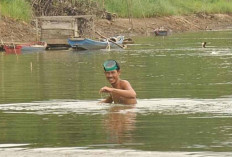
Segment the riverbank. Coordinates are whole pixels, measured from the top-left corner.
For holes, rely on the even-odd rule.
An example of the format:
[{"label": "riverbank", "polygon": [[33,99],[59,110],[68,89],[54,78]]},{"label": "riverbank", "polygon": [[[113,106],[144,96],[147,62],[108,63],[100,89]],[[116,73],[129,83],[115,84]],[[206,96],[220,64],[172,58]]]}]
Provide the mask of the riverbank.
[{"label": "riverbank", "polygon": [[135,36],[142,35],[144,36],[153,34],[153,30],[159,28],[163,28],[168,30],[174,33],[197,31],[211,30],[226,29],[232,28],[231,26],[232,22],[232,15],[226,14],[213,14],[209,15],[201,14],[192,14],[194,15],[184,16],[172,16],[164,17],[146,18],[134,19],[130,20],[132,21],[131,23],[129,19],[116,19],[115,21],[111,22],[104,20],[97,20],[96,23],[96,29],[102,31],[100,32],[104,32],[105,35],[111,36],[116,34],[120,34],[128,36]]},{"label": "riverbank", "polygon": [[[119,35],[123,35],[128,37],[139,36],[146,36],[151,35],[154,29],[160,28],[162,27],[174,33],[193,31],[211,30],[226,29],[230,28],[232,23],[232,15],[228,14],[212,14],[208,15],[202,14],[192,14],[194,15],[182,16],[172,16],[164,17],[146,18],[134,19],[118,18],[113,21],[109,21],[105,19],[95,19],[95,29],[100,32],[107,37],[112,36]],[[34,25],[19,21],[9,18],[5,17],[1,17],[0,24],[0,39],[4,42],[12,42],[12,41],[16,42],[35,41],[36,39],[36,30]]]}]

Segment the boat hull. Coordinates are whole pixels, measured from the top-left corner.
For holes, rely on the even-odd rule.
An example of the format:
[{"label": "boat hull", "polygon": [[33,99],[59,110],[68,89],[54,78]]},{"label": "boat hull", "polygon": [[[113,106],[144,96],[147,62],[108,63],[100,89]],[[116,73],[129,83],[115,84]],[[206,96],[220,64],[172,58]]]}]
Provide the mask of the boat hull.
[{"label": "boat hull", "polygon": [[[71,47],[75,49],[82,50],[92,50],[105,49],[109,46],[114,49],[115,48],[119,48],[119,46],[111,42],[105,41],[107,40],[101,41],[97,41],[89,39],[85,39],[71,38],[72,39],[68,39],[68,42]],[[122,45],[123,40],[124,38],[123,36],[119,36],[120,38],[119,40],[114,43],[116,43],[120,45]]]},{"label": "boat hull", "polygon": [[8,54],[21,54],[22,53],[21,48],[22,50],[22,46],[16,45],[15,46],[9,45],[4,45],[3,47],[7,55]]},{"label": "boat hull", "polygon": [[24,52],[36,52],[45,51],[47,47],[47,43],[45,42],[33,42],[35,43],[23,44],[19,45],[22,47],[21,51]]},{"label": "boat hull", "polygon": [[167,36],[168,35],[168,31],[164,30],[158,30],[154,31],[155,35],[158,36]]},{"label": "boat hull", "polygon": [[45,51],[46,49],[46,47],[36,47],[30,46],[32,47],[28,46],[26,47],[22,47],[21,51],[24,52],[34,52]]},{"label": "boat hull", "polygon": [[18,44],[14,45],[16,44],[4,45],[3,47],[7,55],[8,54],[19,54],[33,52],[38,52],[45,51],[47,47],[47,43],[45,42],[32,42],[34,43],[22,44]]}]

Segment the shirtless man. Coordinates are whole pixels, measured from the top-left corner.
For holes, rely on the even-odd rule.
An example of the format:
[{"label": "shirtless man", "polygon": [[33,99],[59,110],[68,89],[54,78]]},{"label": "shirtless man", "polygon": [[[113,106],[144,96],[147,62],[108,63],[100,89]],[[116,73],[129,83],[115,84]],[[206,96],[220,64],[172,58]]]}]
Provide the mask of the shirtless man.
[{"label": "shirtless man", "polygon": [[135,104],[137,103],[136,98],[136,93],[128,81],[124,80],[121,80],[119,76],[120,76],[120,67],[118,63],[114,60],[106,60],[103,65],[105,72],[106,79],[108,80],[112,87],[108,87],[106,86],[101,88],[99,92],[100,93],[105,92],[103,93],[108,93],[110,94],[106,99],[101,101],[103,103],[110,103],[114,102],[116,104]]}]

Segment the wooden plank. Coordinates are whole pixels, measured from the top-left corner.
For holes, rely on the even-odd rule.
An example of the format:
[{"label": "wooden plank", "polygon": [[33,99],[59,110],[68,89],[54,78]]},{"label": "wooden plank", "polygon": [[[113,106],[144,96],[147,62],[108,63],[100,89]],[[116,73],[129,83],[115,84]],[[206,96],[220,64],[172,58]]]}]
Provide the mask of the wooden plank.
[{"label": "wooden plank", "polygon": [[41,36],[41,38],[48,39],[66,39],[72,37],[74,37],[69,35],[65,36],[60,36],[58,35],[54,36],[56,35],[52,35],[48,34],[50,35],[45,35]]},{"label": "wooden plank", "polygon": [[54,36],[61,37],[61,38],[69,36],[70,38],[70,36],[74,36],[74,31],[72,30],[42,30],[41,32],[41,36],[47,36],[49,38],[48,36]]},{"label": "wooden plank", "polygon": [[45,21],[54,21],[52,20],[61,21],[72,21],[76,19],[77,18],[94,18],[97,16],[93,15],[81,15],[77,16],[46,16],[36,17],[39,19]]},{"label": "wooden plank", "polygon": [[63,37],[65,36],[60,37],[58,36],[54,36],[48,35],[50,36],[41,36],[41,38],[46,39],[67,39],[71,37],[73,36],[69,36]]},{"label": "wooden plank", "polygon": [[68,44],[67,39],[75,36],[79,36],[78,27],[78,23],[80,22],[80,18],[86,18],[84,19],[94,18],[97,16],[93,15],[81,15],[79,16],[47,16],[37,17],[38,20],[41,25],[41,36],[40,40],[42,41],[46,41],[47,43],[51,45],[52,44],[61,45]]},{"label": "wooden plank", "polygon": [[41,28],[44,29],[74,29],[74,25],[73,27],[72,22],[65,22],[61,21],[57,22],[58,21],[54,22],[50,22],[46,21],[47,22],[43,21],[41,25]]},{"label": "wooden plank", "polygon": [[62,44],[60,45],[64,44],[67,44],[68,46],[68,39],[45,39],[41,38],[41,41],[44,41],[48,43],[46,44]]}]

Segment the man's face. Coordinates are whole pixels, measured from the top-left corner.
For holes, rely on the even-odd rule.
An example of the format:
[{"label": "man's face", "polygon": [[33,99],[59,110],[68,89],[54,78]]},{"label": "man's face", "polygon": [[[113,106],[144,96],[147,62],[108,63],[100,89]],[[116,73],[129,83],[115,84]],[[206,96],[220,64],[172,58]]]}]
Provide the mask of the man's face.
[{"label": "man's face", "polygon": [[112,71],[105,71],[105,75],[110,84],[114,84],[118,81],[120,73],[120,71],[118,70],[114,70]]}]

